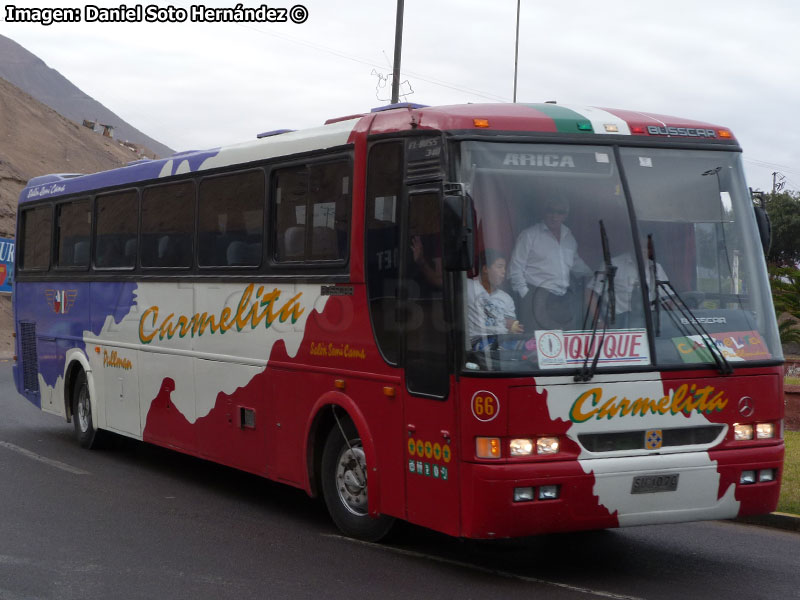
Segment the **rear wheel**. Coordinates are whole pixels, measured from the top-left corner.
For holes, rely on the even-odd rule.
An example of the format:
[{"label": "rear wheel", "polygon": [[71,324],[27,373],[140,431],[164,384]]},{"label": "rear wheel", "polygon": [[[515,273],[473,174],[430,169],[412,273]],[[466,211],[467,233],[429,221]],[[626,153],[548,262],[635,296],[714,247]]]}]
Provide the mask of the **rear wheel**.
[{"label": "rear wheel", "polygon": [[366,458],[361,440],[355,427],[349,419],[341,419],[340,424],[333,427],[329,434],[323,451],[321,476],[323,495],[329,512],[334,522],[342,532],[349,536],[369,541],[377,541],[384,537],[392,527],[394,519],[385,515],[373,517],[368,514],[368,487]]},{"label": "rear wheel", "polygon": [[95,448],[98,444],[98,431],[94,428],[90,394],[87,377],[85,371],[80,371],[77,375],[73,386],[72,401],[72,417],[76,438],[81,446],[88,449]]}]

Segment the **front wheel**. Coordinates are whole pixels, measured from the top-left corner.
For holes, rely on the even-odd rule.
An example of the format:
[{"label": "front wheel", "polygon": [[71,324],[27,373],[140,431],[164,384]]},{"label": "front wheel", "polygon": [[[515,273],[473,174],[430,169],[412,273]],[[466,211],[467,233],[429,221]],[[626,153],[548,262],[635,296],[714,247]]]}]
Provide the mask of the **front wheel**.
[{"label": "front wheel", "polygon": [[362,443],[355,427],[351,421],[342,419],[330,431],[323,451],[321,476],[323,496],[329,512],[337,527],[346,535],[368,541],[377,541],[384,537],[392,527],[394,519],[388,516],[371,517],[368,512],[368,498],[367,465]]},{"label": "front wheel", "polygon": [[91,400],[86,373],[84,371],[80,371],[76,378],[73,388],[72,401],[72,417],[75,433],[77,440],[82,447],[89,449],[97,447],[98,443],[98,431],[94,428],[91,405]]}]

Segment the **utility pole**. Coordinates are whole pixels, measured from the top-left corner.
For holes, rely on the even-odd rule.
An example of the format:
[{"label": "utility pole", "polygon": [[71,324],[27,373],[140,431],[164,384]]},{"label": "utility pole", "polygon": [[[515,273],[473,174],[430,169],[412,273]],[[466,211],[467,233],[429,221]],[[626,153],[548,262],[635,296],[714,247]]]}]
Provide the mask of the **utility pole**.
[{"label": "utility pole", "polygon": [[520,4],[521,0],[517,0],[516,28],[515,54],[514,77],[513,102],[516,103],[517,99],[517,86],[518,64],[519,31],[520,11]]},{"label": "utility pole", "polygon": [[397,0],[396,30],[395,35],[394,60],[392,82],[392,92],[391,103],[396,105],[399,101],[400,72],[401,58],[403,20],[404,4],[404,0]]}]

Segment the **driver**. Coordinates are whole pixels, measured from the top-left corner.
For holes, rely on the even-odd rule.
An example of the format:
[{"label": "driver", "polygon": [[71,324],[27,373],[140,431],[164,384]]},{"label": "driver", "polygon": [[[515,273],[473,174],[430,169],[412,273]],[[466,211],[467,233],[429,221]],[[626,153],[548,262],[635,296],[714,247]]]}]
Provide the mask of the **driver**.
[{"label": "driver", "polygon": [[522,319],[529,330],[546,329],[568,329],[579,309],[578,302],[582,300],[577,289],[571,285],[571,276],[588,277],[592,272],[578,254],[578,244],[571,231],[564,223],[569,213],[569,206],[565,199],[551,198],[545,202],[544,219],[521,232],[516,241],[509,266],[509,273],[512,286],[522,299],[521,310]]},{"label": "driver", "polygon": [[487,336],[510,333],[521,333],[525,330],[516,317],[515,304],[510,295],[501,289],[506,273],[506,258],[495,250],[487,249],[481,255],[481,267],[479,276],[467,282],[467,310],[468,332],[474,348]]}]

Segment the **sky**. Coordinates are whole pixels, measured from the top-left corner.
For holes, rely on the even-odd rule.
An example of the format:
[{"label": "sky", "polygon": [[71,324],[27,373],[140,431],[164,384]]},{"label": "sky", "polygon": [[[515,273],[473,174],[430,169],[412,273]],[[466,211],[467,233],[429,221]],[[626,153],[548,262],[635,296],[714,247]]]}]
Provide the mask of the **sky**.
[{"label": "sky", "polygon": [[[322,124],[326,119],[362,112],[389,103],[397,1],[281,0],[267,5],[301,17],[305,7],[305,22],[200,23],[188,17],[184,22],[86,22],[85,4],[63,0],[12,0],[3,5],[0,30],[134,126],[177,151],[210,148],[252,139],[261,132],[284,128],[299,129]],[[621,108],[684,117],[730,128],[744,149],[743,159],[749,186],[771,192],[775,180],[792,190],[800,190],[800,3],[796,0],[603,0],[520,0],[517,100]],[[517,0],[405,0],[401,76],[403,100],[428,105],[513,101]],[[8,22],[8,5],[25,8],[78,7],[82,22],[50,24]],[[97,7],[159,8],[235,8],[239,0],[94,1]],[[240,0],[243,7],[258,8],[263,0]]]}]

